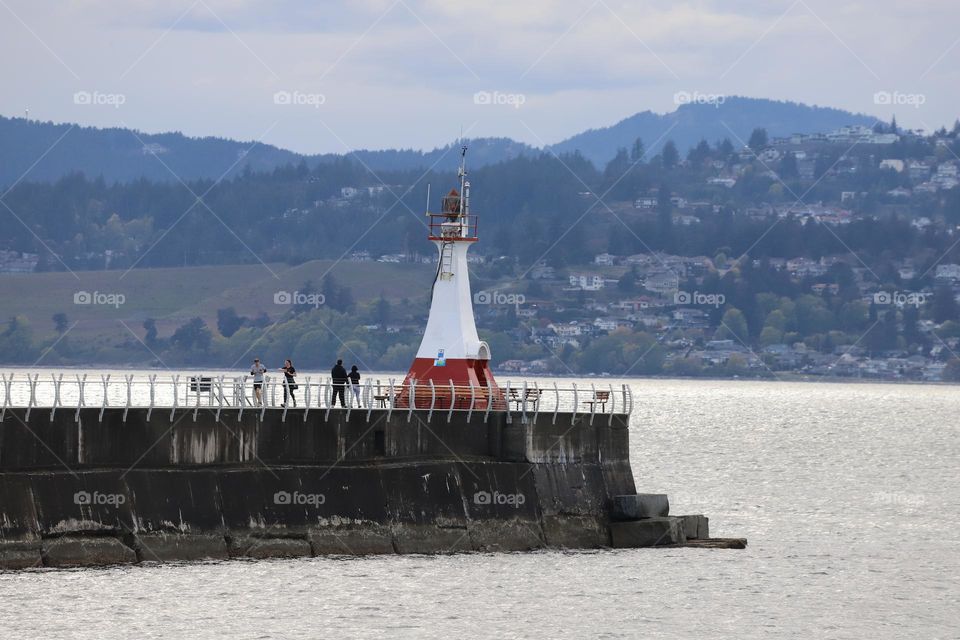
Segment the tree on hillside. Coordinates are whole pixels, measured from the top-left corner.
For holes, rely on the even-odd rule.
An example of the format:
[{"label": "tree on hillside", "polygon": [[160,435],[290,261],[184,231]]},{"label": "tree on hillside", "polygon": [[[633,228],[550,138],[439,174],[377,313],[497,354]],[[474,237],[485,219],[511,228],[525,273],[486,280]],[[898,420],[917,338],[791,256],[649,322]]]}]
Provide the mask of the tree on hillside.
[{"label": "tree on hillside", "polygon": [[737,309],[730,306],[724,314],[719,327],[715,335],[715,339],[719,340],[726,339],[730,339],[738,343],[746,343],[749,338],[747,323],[744,313]]},{"label": "tree on hillside", "polygon": [[56,332],[62,336],[67,330],[69,326],[69,321],[67,316],[64,312],[60,312],[52,315],[52,320],[54,324]]},{"label": "tree on hillside", "polygon": [[221,335],[228,338],[234,335],[244,324],[246,319],[239,316],[233,307],[228,307],[217,310],[217,328]]},{"label": "tree on hillside", "polygon": [[679,162],[680,156],[676,145],[672,139],[666,142],[661,153],[661,161],[664,168],[669,169],[676,167]]},{"label": "tree on hillside", "polygon": [[156,344],[157,340],[157,328],[155,319],[151,318],[146,318],[142,324],[145,331],[145,336],[144,341],[147,346],[152,346]]},{"label": "tree on hillside", "polygon": [[933,319],[938,323],[954,320],[958,320],[958,306],[951,288],[946,286],[940,286],[935,290],[932,303],[932,309]]},{"label": "tree on hillside", "polygon": [[210,331],[205,322],[200,317],[195,317],[190,320],[178,328],[171,337],[170,342],[186,351],[207,351],[212,341],[212,336]]},{"label": "tree on hillside", "polygon": [[642,139],[638,137],[634,142],[631,149],[630,160],[636,163],[640,162],[644,158],[645,152],[645,148]]},{"label": "tree on hillside", "polygon": [[749,148],[756,152],[757,152],[767,146],[768,142],[768,136],[765,128],[755,128],[751,134],[748,143]]}]

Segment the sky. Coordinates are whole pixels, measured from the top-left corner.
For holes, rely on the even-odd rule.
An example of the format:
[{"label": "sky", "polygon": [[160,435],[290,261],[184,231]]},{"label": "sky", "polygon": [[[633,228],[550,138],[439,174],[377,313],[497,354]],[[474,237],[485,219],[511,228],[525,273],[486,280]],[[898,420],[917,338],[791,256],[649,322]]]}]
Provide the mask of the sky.
[{"label": "sky", "polygon": [[363,148],[434,148],[459,137],[506,136],[537,146],[555,143],[586,129],[607,126],[639,111],[670,112],[683,102],[737,95],[796,101],[866,113],[886,119],[895,114],[900,125],[928,130],[953,123],[960,114],[960,4],[955,0],[844,0],[727,0],[620,2],[613,0],[486,0],[474,2],[427,0],[0,0],[0,114],[87,125],[132,127],[150,133],[170,131],[264,142],[305,153],[340,152]]}]

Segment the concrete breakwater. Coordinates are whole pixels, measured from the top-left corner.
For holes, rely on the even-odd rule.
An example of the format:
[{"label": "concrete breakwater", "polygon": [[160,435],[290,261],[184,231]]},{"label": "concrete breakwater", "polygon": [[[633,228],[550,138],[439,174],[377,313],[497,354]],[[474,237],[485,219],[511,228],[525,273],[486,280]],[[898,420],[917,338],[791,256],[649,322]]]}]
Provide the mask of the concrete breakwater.
[{"label": "concrete breakwater", "polygon": [[164,412],[117,408],[87,409],[74,413],[7,409],[0,425],[0,567],[13,568],[208,558],[384,553],[438,553],[469,550],[522,550],[549,546],[585,548],[611,545],[609,504],[613,496],[636,493],[628,458],[627,416],[608,414],[522,416],[505,412],[483,414],[361,411],[247,411],[241,417],[237,409]]}]

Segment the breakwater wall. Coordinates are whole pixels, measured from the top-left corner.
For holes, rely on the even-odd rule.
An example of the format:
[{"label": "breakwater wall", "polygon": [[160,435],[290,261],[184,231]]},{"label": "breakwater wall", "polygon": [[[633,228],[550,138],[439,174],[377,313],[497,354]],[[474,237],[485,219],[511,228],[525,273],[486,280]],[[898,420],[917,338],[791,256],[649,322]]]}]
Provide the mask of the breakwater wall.
[{"label": "breakwater wall", "polygon": [[610,504],[615,496],[636,494],[629,458],[627,415],[612,414],[522,414],[518,412],[436,412],[377,409],[341,410],[138,409],[106,408],[6,410],[0,423],[0,569],[213,558],[385,553],[440,553],[473,550],[522,550],[549,547],[590,548],[611,545]]}]

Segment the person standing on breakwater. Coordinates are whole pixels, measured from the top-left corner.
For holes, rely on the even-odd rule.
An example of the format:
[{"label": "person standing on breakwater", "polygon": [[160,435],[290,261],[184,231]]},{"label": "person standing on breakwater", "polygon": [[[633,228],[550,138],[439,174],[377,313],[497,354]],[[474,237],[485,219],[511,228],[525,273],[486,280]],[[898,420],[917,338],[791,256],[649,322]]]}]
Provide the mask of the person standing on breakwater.
[{"label": "person standing on breakwater", "polygon": [[358,407],[362,407],[361,398],[360,376],[357,365],[353,365],[349,374],[348,375],[351,385],[352,391],[356,399]]},{"label": "person standing on breakwater", "polygon": [[284,365],[279,370],[283,372],[285,377],[284,394],[284,403],[280,406],[285,407],[288,399],[288,392],[294,408],[298,405],[295,396],[295,391],[298,387],[295,381],[296,370],[290,359],[286,359]]},{"label": "person standing on breakwater", "polygon": [[259,358],[255,358],[250,373],[253,377],[253,384],[255,400],[255,404],[258,406],[262,406],[263,402],[262,395],[262,391],[264,380],[264,375],[267,370],[261,363]]},{"label": "person standing on breakwater", "polygon": [[340,399],[341,407],[346,407],[344,393],[345,389],[345,385],[348,381],[348,376],[346,371],[342,364],[342,359],[338,359],[336,365],[331,369],[331,374],[333,385],[333,394],[331,400],[331,407],[336,405],[337,396]]}]

